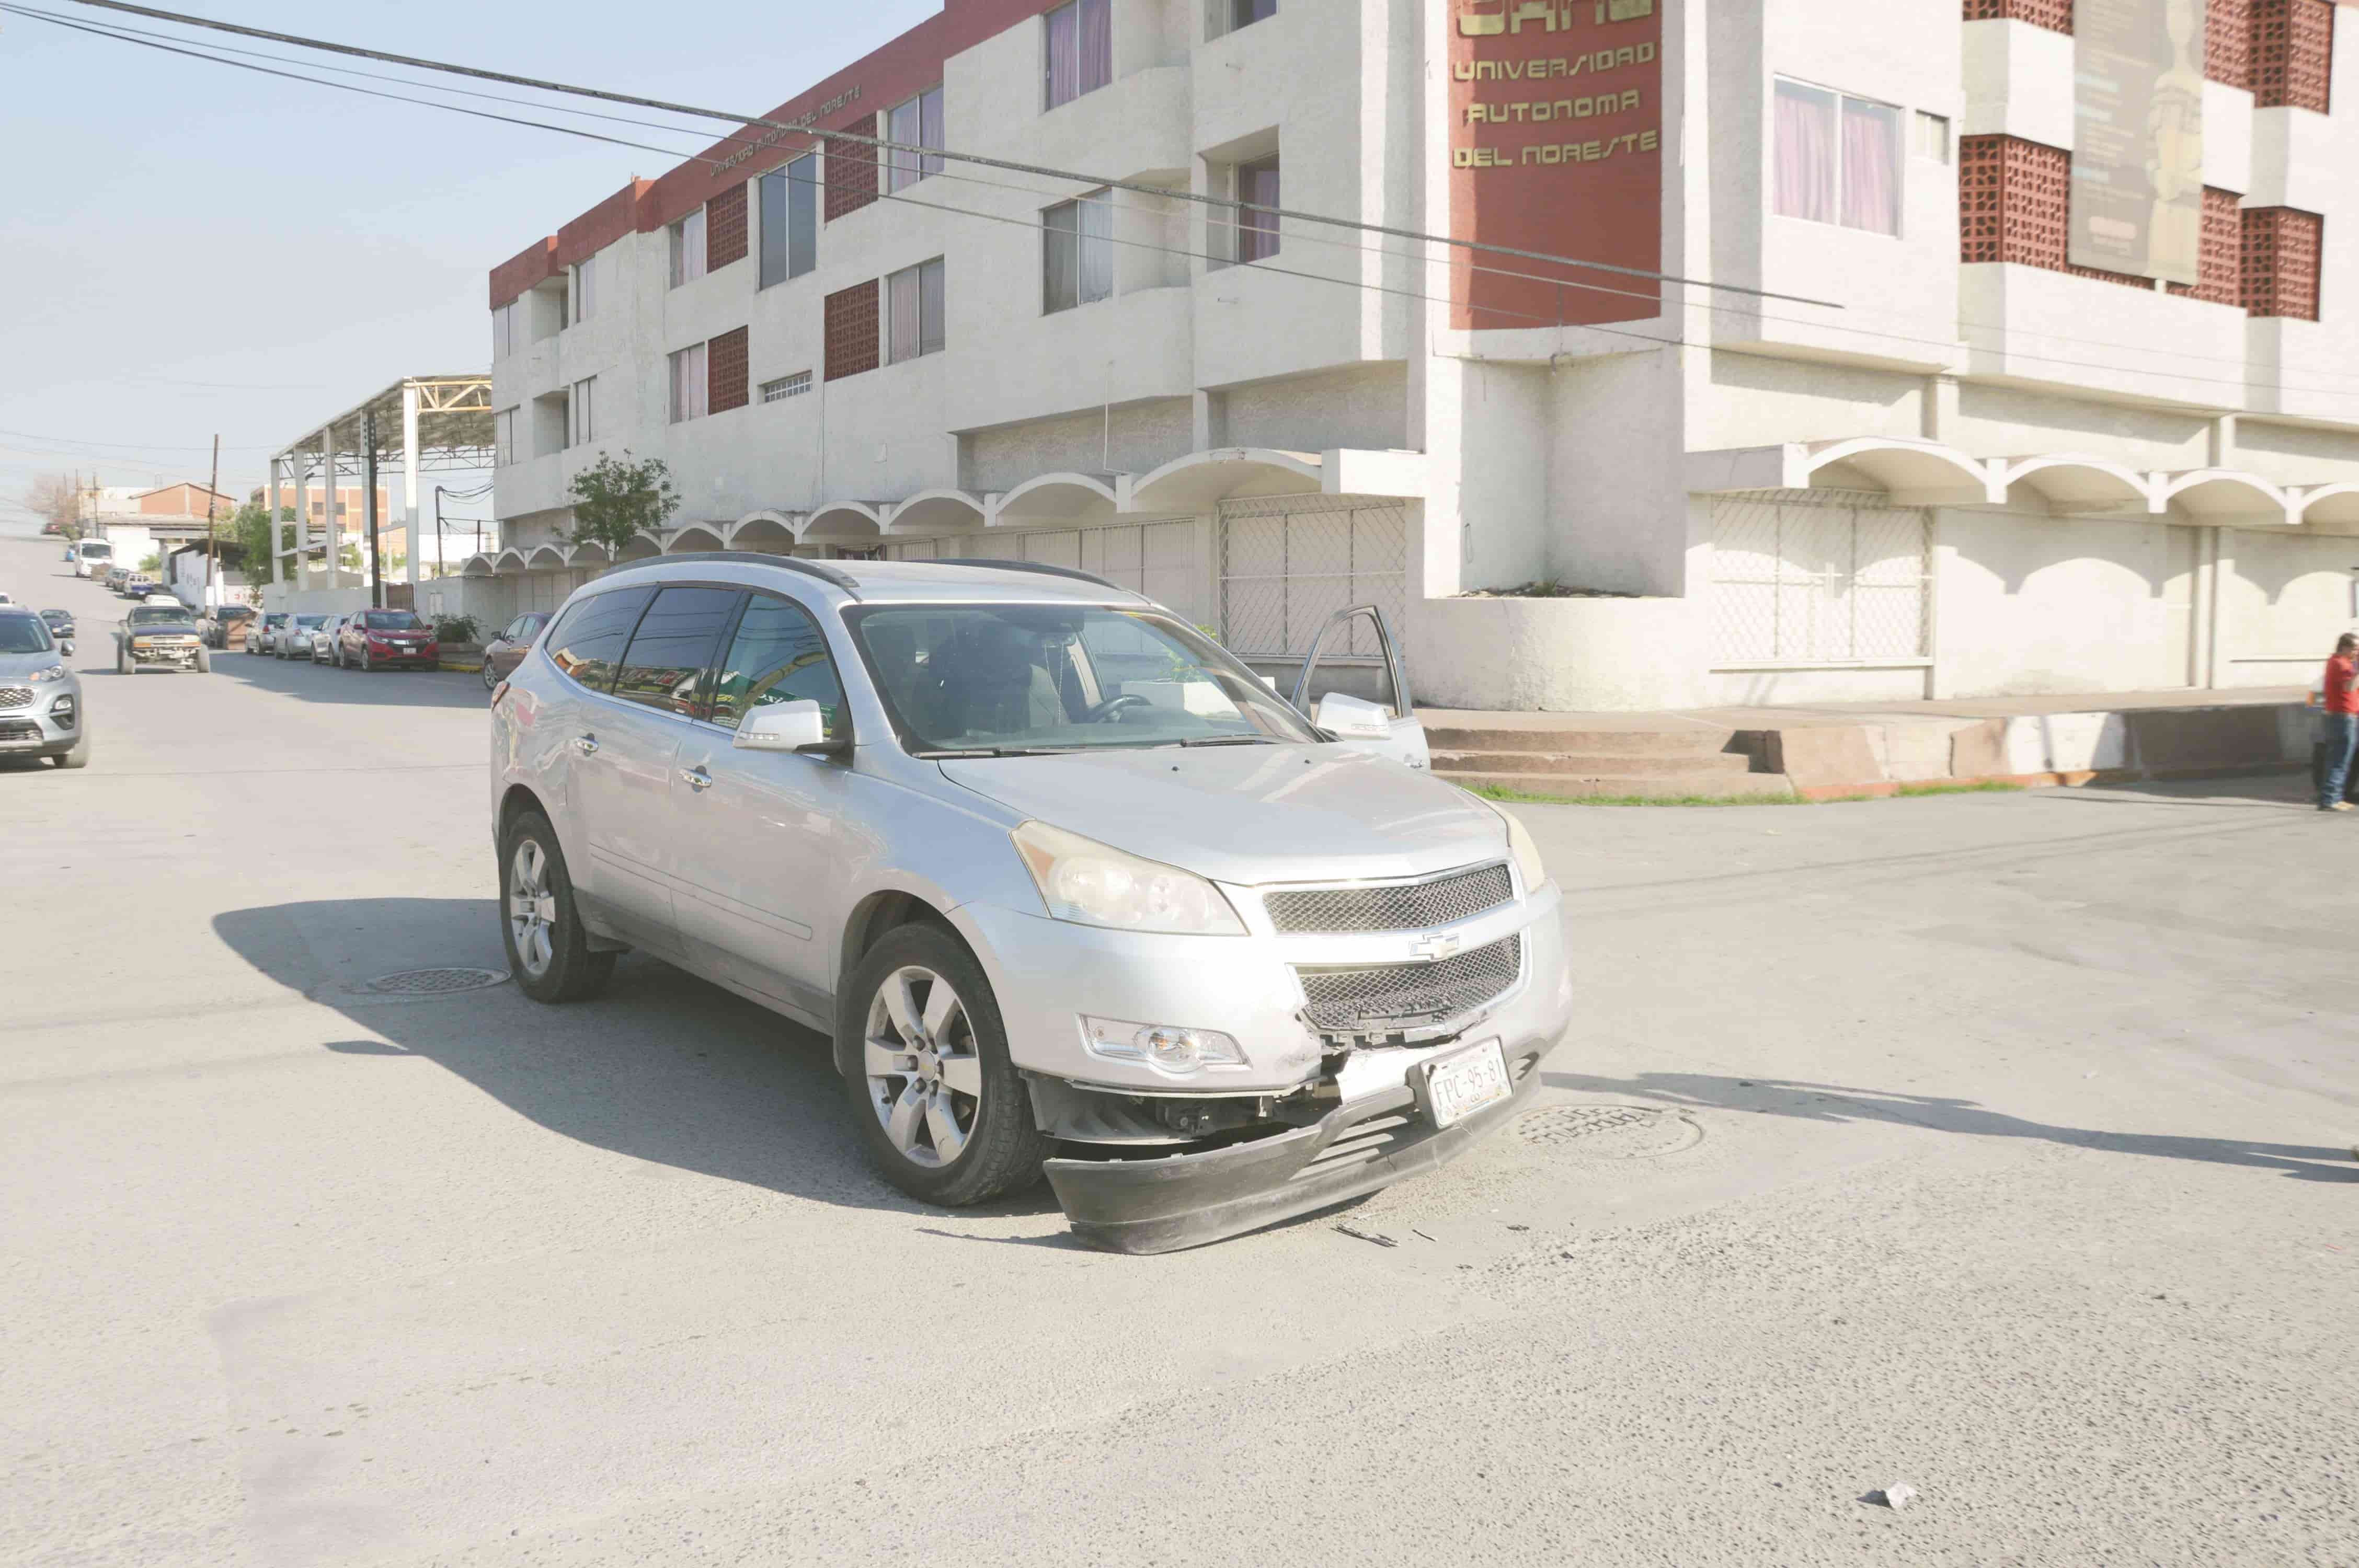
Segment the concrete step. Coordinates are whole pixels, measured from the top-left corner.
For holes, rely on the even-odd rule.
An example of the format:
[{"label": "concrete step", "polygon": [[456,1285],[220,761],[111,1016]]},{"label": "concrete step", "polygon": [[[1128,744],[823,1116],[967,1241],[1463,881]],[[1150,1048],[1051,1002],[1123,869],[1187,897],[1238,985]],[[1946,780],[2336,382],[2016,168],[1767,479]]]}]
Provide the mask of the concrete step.
[{"label": "concrete step", "polygon": [[1658,730],[1633,729],[1543,729],[1528,728],[1430,726],[1427,732],[1430,745],[1436,751],[1472,752],[1537,752],[1560,754],[1608,756],[1710,755],[1723,752],[1734,733],[1734,730],[1712,727]]},{"label": "concrete step", "polygon": [[1437,774],[1451,783],[1465,786],[1486,785],[1518,792],[1571,798],[1630,797],[1672,799],[1689,796],[1785,798],[1795,793],[1791,783],[1782,774],[1710,773],[1623,775],[1525,773],[1451,773]]},{"label": "concrete step", "polygon": [[1467,751],[1434,751],[1431,754],[1434,772],[1451,773],[1541,773],[1580,776],[1660,776],[1687,773],[1744,774],[1751,772],[1753,758],[1742,752],[1633,754],[1626,755],[1502,750]]}]

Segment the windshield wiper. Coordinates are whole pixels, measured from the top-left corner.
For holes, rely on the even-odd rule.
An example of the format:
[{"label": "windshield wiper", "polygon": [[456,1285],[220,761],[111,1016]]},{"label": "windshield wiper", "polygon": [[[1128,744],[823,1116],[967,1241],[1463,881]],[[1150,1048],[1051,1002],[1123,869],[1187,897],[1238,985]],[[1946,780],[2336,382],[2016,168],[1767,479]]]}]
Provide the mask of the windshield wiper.
[{"label": "windshield wiper", "polygon": [[1185,748],[1237,745],[1277,744],[1280,742],[1269,737],[1254,735],[1204,737],[1180,740],[1178,744]]},{"label": "windshield wiper", "polygon": [[1071,754],[1082,749],[1074,747],[991,747],[984,748],[929,750],[913,752],[914,757],[926,760],[949,760]]}]

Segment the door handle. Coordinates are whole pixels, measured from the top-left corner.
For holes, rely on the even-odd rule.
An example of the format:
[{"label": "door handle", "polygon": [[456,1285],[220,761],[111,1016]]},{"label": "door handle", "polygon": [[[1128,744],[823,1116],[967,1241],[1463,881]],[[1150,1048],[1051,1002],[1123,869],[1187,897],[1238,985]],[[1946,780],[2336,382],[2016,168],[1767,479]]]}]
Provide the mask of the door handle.
[{"label": "door handle", "polygon": [[585,756],[594,754],[598,749],[598,742],[593,734],[586,733],[575,738],[571,743],[578,752]]},{"label": "door handle", "polygon": [[715,782],[713,778],[704,767],[701,765],[693,769],[683,769],[679,771],[679,778],[693,790],[700,793],[708,788]]}]

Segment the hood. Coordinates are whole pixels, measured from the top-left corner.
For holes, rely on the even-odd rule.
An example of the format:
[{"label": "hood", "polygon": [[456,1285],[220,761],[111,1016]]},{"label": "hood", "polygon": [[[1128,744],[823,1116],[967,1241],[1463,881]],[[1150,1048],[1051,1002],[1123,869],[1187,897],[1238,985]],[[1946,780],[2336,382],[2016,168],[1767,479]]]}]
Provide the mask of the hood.
[{"label": "hood", "polygon": [[1508,853],[1501,817],[1480,799],[1432,776],[1335,744],[1202,748],[1117,749],[1056,756],[945,761],[939,764],[947,778],[1019,814],[1215,880],[1245,884],[1424,874]]},{"label": "hood", "polygon": [[0,654],[0,681],[12,685],[29,677],[35,671],[65,662],[61,654],[53,651],[20,654]]}]

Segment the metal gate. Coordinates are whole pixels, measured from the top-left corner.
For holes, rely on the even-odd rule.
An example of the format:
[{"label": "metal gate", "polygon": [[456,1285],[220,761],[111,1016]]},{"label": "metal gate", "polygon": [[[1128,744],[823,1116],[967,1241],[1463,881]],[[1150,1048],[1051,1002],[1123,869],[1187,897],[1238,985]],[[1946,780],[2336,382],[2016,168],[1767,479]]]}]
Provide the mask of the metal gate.
[{"label": "metal gate", "polygon": [[[1403,502],[1376,498],[1294,496],[1223,502],[1220,505],[1219,600],[1223,644],[1243,657],[1302,656],[1333,611],[1359,603],[1375,603],[1397,628],[1404,622],[1408,531]],[[1374,658],[1381,653],[1364,620],[1353,628],[1350,656]]]},{"label": "metal gate", "polygon": [[1841,665],[1921,659],[1929,654],[1932,514],[1930,509],[1892,506],[1885,498],[1831,492],[1781,491],[1718,497],[1713,502],[1709,613],[1715,665]]}]

